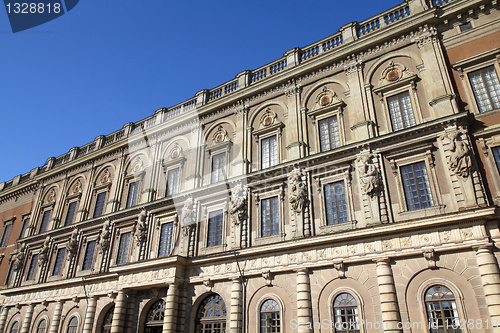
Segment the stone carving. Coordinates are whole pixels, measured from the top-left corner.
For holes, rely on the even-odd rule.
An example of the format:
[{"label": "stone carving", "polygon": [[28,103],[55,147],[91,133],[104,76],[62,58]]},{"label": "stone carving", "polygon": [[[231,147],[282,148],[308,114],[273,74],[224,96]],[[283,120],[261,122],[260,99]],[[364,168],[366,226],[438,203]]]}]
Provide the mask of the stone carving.
[{"label": "stone carving", "polygon": [[248,189],[247,186],[242,186],[241,184],[237,184],[232,190],[231,203],[230,214],[234,225],[239,225],[246,220],[247,216],[247,193]]},{"label": "stone carving", "polygon": [[304,181],[306,173],[301,169],[294,169],[291,174],[289,178],[289,184],[290,188],[289,195],[289,201],[293,212],[298,213],[303,213],[304,205],[307,201],[307,185],[305,181]]},{"label": "stone carving", "polygon": [[450,171],[463,178],[468,178],[472,164],[470,154],[470,149],[466,141],[462,139],[462,131],[455,131],[453,132],[449,132],[447,136],[451,143],[451,147],[450,148],[451,154],[448,159]]},{"label": "stone carving", "polygon": [[203,283],[207,289],[207,291],[212,291],[213,285],[213,281],[211,279],[207,277],[208,278],[204,278]]},{"label": "stone carving", "polygon": [[67,259],[70,260],[75,255],[76,255],[78,248],[78,229],[76,228],[74,228],[69,240],[66,246],[66,251],[67,249],[68,253]]},{"label": "stone carving", "polygon": [[13,261],[13,267],[14,271],[18,271],[19,270],[23,267],[24,261],[26,257],[26,245],[23,243],[16,254],[14,254],[11,260]]},{"label": "stone carving", "polygon": [[138,216],[138,218],[135,227],[135,231],[134,235],[136,239],[137,244],[139,247],[146,238],[147,230],[147,214],[146,210],[142,209]]},{"label": "stone carving", "polygon": [[334,267],[338,274],[338,277],[341,278],[345,278],[345,268],[344,264],[342,260],[337,260],[333,262]]},{"label": "stone carving", "polygon": [[110,245],[110,220],[106,220],[103,225],[100,233],[98,242],[99,246],[99,252],[102,253],[108,250]]},{"label": "stone carving", "polygon": [[360,183],[363,194],[369,195],[373,195],[380,189],[381,183],[381,179],[379,170],[377,165],[373,162],[371,154],[364,154],[359,156],[357,161],[360,179]]},{"label": "stone carving", "polygon": [[195,216],[195,203],[193,199],[192,198],[188,198],[185,202],[181,212],[181,224],[183,229],[183,233],[184,237],[189,235],[191,230],[194,229],[196,221]]},{"label": "stone carving", "polygon": [[435,269],[437,267],[436,264],[436,255],[434,249],[425,249],[422,251],[424,256],[428,263],[428,267],[431,269]]},{"label": "stone carving", "polygon": [[45,265],[48,259],[49,248],[50,246],[50,240],[51,242],[50,236],[47,236],[45,239],[41,249],[39,253],[38,265],[41,266]]},{"label": "stone carving", "polygon": [[265,279],[266,283],[266,285],[271,286],[272,284],[273,277],[270,270],[264,270],[262,273],[262,277]]}]

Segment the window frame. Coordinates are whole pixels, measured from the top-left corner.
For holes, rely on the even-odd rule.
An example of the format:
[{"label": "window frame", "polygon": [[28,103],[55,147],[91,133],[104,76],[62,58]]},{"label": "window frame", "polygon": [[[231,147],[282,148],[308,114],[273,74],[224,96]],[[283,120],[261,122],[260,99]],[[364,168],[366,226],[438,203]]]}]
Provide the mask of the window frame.
[{"label": "window frame", "polygon": [[[37,278],[40,270],[38,269],[39,257],[39,253],[30,253],[29,260],[26,261],[27,265],[26,270],[23,281],[23,284],[32,284],[36,283],[38,279]],[[33,278],[29,278],[31,274],[31,268],[33,263],[33,259],[36,255],[36,261],[35,266],[33,269]]]},{"label": "window frame", "polygon": [[[17,240],[29,237],[30,236],[26,235],[27,231],[32,229],[31,220],[31,211],[21,215],[21,219],[22,223],[20,231]],[[25,224],[26,220],[28,220],[26,224],[26,227]]]},{"label": "window frame", "polygon": [[[164,214],[158,215],[155,220],[155,226],[151,240],[151,256],[158,258],[166,258],[172,255],[175,248],[180,230],[178,220],[177,214],[175,211]],[[160,255],[161,229],[162,224],[173,223],[171,247],[171,252],[168,254]]]},{"label": "window frame", "polygon": [[[183,179],[183,173],[184,165],[187,160],[183,153],[182,149],[178,145],[172,149],[177,150],[179,155],[173,159],[171,156],[168,156],[168,161],[163,163],[163,169],[165,178],[164,197],[172,197],[177,195],[182,192],[183,189],[181,180]],[[175,169],[179,169],[178,173],[177,192],[171,195],[167,195],[168,183],[168,173]]]},{"label": "window frame", "polygon": [[[256,234],[257,236],[254,240],[254,245],[262,245],[274,243],[278,241],[284,241],[287,236],[285,232],[285,220],[286,216],[284,204],[284,184],[274,185],[272,189],[266,189],[266,192],[259,192],[255,191],[253,194],[254,196],[254,200],[255,214],[257,214],[258,219],[255,219],[250,228],[255,228]],[[261,201],[276,196],[278,197],[279,225],[279,233],[276,235],[266,236],[262,237],[262,208]]]},{"label": "window frame", "polygon": [[[92,211],[92,217],[90,218],[99,218],[106,214],[106,208],[107,204],[106,200],[109,199],[108,194],[109,196],[109,191],[107,187],[105,188],[100,190],[96,190],[94,193],[93,203],[91,211]],[[105,197],[101,213],[97,216],[95,215],[98,202],[99,195],[103,193],[105,193]]]},{"label": "window frame", "polygon": [[[182,169],[180,165],[174,165],[166,170],[166,180],[165,197],[171,197],[177,195],[180,191],[180,187],[181,171]],[[175,188],[172,188],[172,193],[169,194],[169,177],[170,173],[175,171],[176,169],[177,171],[177,178],[175,186]]]},{"label": "window frame", "polygon": [[[53,279],[57,278],[61,278],[65,275],[65,271],[64,271],[66,264],[65,266],[66,259],[65,261],[66,255],[66,249],[63,245],[54,249],[53,262],[51,266],[50,275],[49,273],[49,278],[53,278]],[[55,274],[58,256],[60,252],[60,251],[64,251],[60,268],[60,272],[59,274]]]},{"label": "window frame", "polygon": [[262,333],[261,328],[262,328],[261,323],[261,312],[262,306],[267,300],[271,300],[275,301],[278,305],[279,306],[280,326],[280,332],[285,332],[286,328],[284,314],[284,305],[281,299],[276,296],[277,295],[271,294],[266,294],[261,297],[260,297],[256,303],[255,314],[255,318],[257,321],[257,331],[258,333]]},{"label": "window frame", "polygon": [[[141,202],[140,198],[141,194],[142,181],[143,180],[132,177],[133,178],[126,179],[126,186],[125,184],[126,192],[125,209],[134,207],[140,204]],[[136,185],[135,195],[135,199],[133,203],[130,202],[131,198],[131,194],[132,185]]]},{"label": "window frame", "polygon": [[[50,221],[54,219],[53,217],[54,211],[53,209],[54,207],[51,203],[51,205],[43,207],[40,212],[38,222],[38,226],[37,231],[38,229],[38,234],[49,231],[50,229]],[[47,211],[50,211],[49,218],[48,216],[46,227],[45,225],[45,230],[41,231],[43,224],[43,219]]]},{"label": "window frame", "polygon": [[[226,198],[204,204],[201,208],[202,213],[201,219],[202,223],[199,224],[199,235],[202,235],[198,241],[199,247],[199,251],[200,255],[211,254],[223,251],[226,247],[228,242],[227,236],[227,232],[229,224],[229,214],[227,208]],[[219,245],[208,246],[209,218],[210,214],[217,211],[222,211],[222,233],[221,244]]]},{"label": "window frame", "polygon": [[[75,199],[68,199],[64,209],[64,222],[63,226],[68,226],[73,224],[77,222],[76,218],[78,210],[79,198]],[[73,213],[73,217],[71,223],[67,224],[68,214],[70,211],[70,206],[71,204],[75,204],[75,209]]]},{"label": "window frame", "polygon": [[500,148],[500,128],[496,129],[488,130],[475,134],[486,160],[487,170],[486,172],[490,174],[495,192],[496,196],[492,194],[493,200],[497,205],[500,204],[500,169],[498,169],[494,156],[493,148]]},{"label": "window frame", "polygon": [[[331,323],[335,323],[334,302],[339,295],[345,293],[350,294],[355,300],[357,304],[358,311],[359,329],[360,333],[366,332],[364,311],[365,305],[360,295],[353,289],[346,287],[342,287],[334,290],[329,296],[327,301],[328,307],[328,312],[331,322]],[[332,332],[335,333],[335,327],[333,327]]]},{"label": "window frame", "polygon": [[[269,115],[275,118],[275,122],[274,124],[259,128],[257,131],[252,129],[252,133],[257,144],[257,166],[254,170],[264,170],[273,168],[282,163],[284,158],[282,144],[283,136],[283,132],[285,125],[281,122],[277,120],[277,115],[273,112],[269,111]],[[263,169],[262,162],[262,140],[268,139],[273,136],[276,136],[277,156],[277,161],[276,165],[270,166]],[[251,164],[254,165],[254,163]]]},{"label": "window frame", "polygon": [[[210,154],[210,184],[213,184],[220,183],[226,180],[227,178],[228,155],[226,151],[215,151]],[[220,170],[219,168],[215,174],[218,176],[214,180],[214,159],[217,157],[221,157],[219,156],[223,156],[223,169],[221,174]]]},{"label": "window frame", "polygon": [[[115,246],[115,254],[113,258],[114,260],[114,265],[124,265],[130,263],[131,259],[131,254],[133,247],[133,234],[131,228],[127,228],[123,230],[120,230],[117,234],[117,240]],[[128,251],[124,252],[124,254],[126,261],[120,261],[119,263],[120,253],[120,246],[123,235],[128,234],[126,233],[130,234],[128,242]]]},{"label": "window frame", "polygon": [[[66,333],[71,333],[70,328],[75,327],[77,328],[74,331],[74,333],[76,333],[79,331],[80,323],[80,319],[78,315],[74,314],[70,315],[72,316],[68,316],[69,318],[66,325]],[[77,320],[76,321],[76,326],[70,326],[73,319]]]},{"label": "window frame", "polygon": [[[79,250],[79,255],[78,260],[76,264],[77,265],[76,270],[76,276],[78,277],[87,275],[92,274],[98,271],[99,267],[95,267],[97,261],[98,241],[98,234],[93,234],[86,237],[82,240],[82,244]],[[88,243],[95,240],[96,244],[94,249],[94,253],[92,265],[92,269],[88,270],[83,270],[83,266]]]},{"label": "window frame", "polygon": [[[84,272],[91,272],[94,270],[94,266],[96,255],[97,243],[97,239],[87,239],[85,243],[83,254],[81,267],[81,271]],[[92,252],[92,258],[90,262],[90,268],[85,270],[85,266],[87,257],[87,252],[89,249],[89,243],[91,243],[94,242],[94,247]]]},{"label": "window frame", "polygon": [[9,237],[11,236],[12,230],[13,225],[15,220],[15,217],[11,217],[11,218],[4,220],[3,223],[4,226],[2,231],[2,235],[0,238],[0,248],[4,248],[11,244],[9,244]]},{"label": "window frame", "polygon": [[[340,99],[334,97],[335,101],[331,104],[327,106],[318,108],[313,110],[308,110],[307,115],[311,118],[313,126],[313,135],[315,144],[317,148],[315,153],[325,153],[341,147],[346,143],[344,124],[344,110],[346,105],[344,101]],[[331,148],[329,150],[323,151],[321,149],[321,140],[320,136],[321,132],[320,127],[320,122],[327,119],[331,118],[333,117],[337,117],[337,122],[339,138],[339,147]]]},{"label": "window frame", "polygon": [[[219,247],[223,245],[224,238],[225,224],[225,214],[228,214],[223,209],[220,209],[216,210],[209,211],[206,217],[206,227],[207,225],[206,232],[206,238],[205,247],[207,248],[211,248],[219,246]],[[211,245],[210,244],[210,223],[211,215],[215,213],[218,213],[214,215],[215,222],[214,243],[215,244]],[[221,216],[220,223],[221,223],[220,234],[220,242],[221,243],[217,244],[218,235],[217,230],[218,216]]]}]

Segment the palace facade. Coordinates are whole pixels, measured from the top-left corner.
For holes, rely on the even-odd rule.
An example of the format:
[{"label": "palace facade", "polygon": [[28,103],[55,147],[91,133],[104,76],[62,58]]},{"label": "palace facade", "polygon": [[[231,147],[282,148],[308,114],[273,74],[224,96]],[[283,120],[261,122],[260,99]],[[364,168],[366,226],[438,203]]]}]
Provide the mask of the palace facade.
[{"label": "palace facade", "polygon": [[499,216],[496,209],[500,202],[500,16],[497,0],[409,0],[365,21],[345,24],[337,33],[308,46],[287,51],[282,58],[254,70],[241,72],[232,80],[174,106],[157,110],[153,115],[49,160],[46,164],[0,185],[0,275],[1,293],[0,333],[152,332],[203,333],[339,332],[344,333],[391,332],[500,332]]}]

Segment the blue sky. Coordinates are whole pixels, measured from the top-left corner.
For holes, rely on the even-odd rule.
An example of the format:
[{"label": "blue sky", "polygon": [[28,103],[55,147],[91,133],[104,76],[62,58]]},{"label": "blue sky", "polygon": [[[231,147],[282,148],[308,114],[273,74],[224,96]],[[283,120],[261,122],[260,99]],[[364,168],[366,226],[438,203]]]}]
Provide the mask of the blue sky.
[{"label": "blue sky", "polygon": [[57,19],[35,28],[12,34],[4,6],[0,10],[0,38],[2,51],[0,55],[0,113],[2,121],[0,136],[0,182],[9,180],[45,163],[48,157],[64,155],[70,148],[92,142],[97,136],[108,134],[122,127],[125,123],[138,121],[152,114],[158,108],[172,106],[189,98],[202,89],[210,89],[235,77],[237,73],[247,69],[254,69],[281,57],[284,52],[297,46],[302,47],[337,32],[341,26],[352,21],[362,21],[402,2],[393,0],[362,1],[316,0],[242,0],[182,1],[160,0],[137,1],[111,0],[102,1],[82,0],[73,10]]}]

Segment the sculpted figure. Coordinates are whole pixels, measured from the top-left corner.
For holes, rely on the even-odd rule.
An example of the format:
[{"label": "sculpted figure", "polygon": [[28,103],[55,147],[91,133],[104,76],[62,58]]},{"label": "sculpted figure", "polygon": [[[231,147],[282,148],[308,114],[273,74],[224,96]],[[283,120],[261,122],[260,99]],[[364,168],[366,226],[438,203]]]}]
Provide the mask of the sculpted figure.
[{"label": "sculpted figure", "polygon": [[23,243],[18,251],[14,256],[12,260],[13,260],[13,267],[14,271],[17,271],[23,267],[24,262],[26,255],[26,245]]},{"label": "sculpted figure", "polygon": [[470,169],[472,165],[470,154],[470,150],[466,142],[460,138],[461,132],[459,131],[448,133],[448,137],[452,143],[450,150],[452,152],[449,158],[449,169],[453,172],[458,176],[465,178],[469,176]]},{"label": "sculpted figure", "polygon": [[247,215],[247,186],[242,186],[241,184],[237,184],[234,188],[232,192],[230,213],[232,218],[233,225],[238,225],[246,219]]},{"label": "sculpted figure", "polygon": [[38,261],[39,266],[42,266],[47,262],[49,249],[50,241],[50,236],[47,236],[45,239],[39,254],[39,263]]},{"label": "sculpted figure", "polygon": [[105,251],[109,248],[110,242],[110,221],[106,220],[104,223],[100,233],[99,238],[98,245],[99,243],[100,251],[101,253]]},{"label": "sculpted figure", "polygon": [[378,169],[371,159],[370,155],[366,154],[368,155],[363,155],[359,157],[358,162],[358,166],[359,170],[361,187],[364,194],[373,194],[379,188],[380,184],[380,177]]},{"label": "sculpted figure", "polygon": [[143,209],[138,216],[138,219],[135,228],[135,237],[138,245],[139,245],[146,239],[147,225],[147,214],[146,210]]},{"label": "sculpted figure", "polygon": [[183,228],[183,233],[185,236],[189,235],[190,229],[191,231],[194,227],[195,223],[195,217],[194,202],[192,198],[188,198],[185,202],[181,212],[181,224]]},{"label": "sculpted figure", "polygon": [[73,256],[76,254],[78,247],[78,239],[77,241],[78,233],[78,229],[76,228],[74,228],[69,240],[66,246],[66,248],[68,252],[68,260],[70,260],[72,256]]},{"label": "sculpted figure", "polygon": [[303,207],[307,199],[307,189],[305,181],[302,180],[303,172],[301,169],[294,169],[289,179],[290,190],[289,195],[289,200],[291,207],[294,212],[299,213],[303,211]]}]

